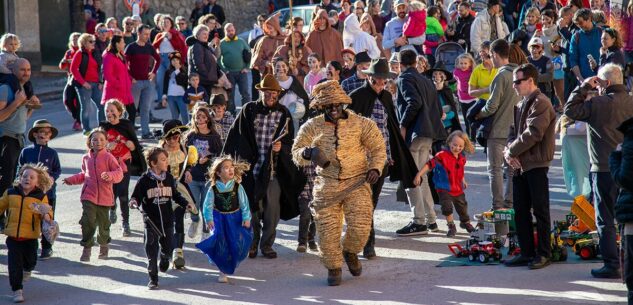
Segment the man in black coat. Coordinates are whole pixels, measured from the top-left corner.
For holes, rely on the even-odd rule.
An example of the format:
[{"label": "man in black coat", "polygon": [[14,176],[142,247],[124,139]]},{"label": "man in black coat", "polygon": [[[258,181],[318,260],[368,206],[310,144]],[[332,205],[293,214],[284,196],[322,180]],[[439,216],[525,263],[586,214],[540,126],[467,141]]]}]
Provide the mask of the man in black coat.
[{"label": "man in black coat", "polygon": [[456,42],[462,46],[467,52],[470,51],[470,29],[473,22],[475,18],[471,13],[471,4],[467,2],[463,2],[458,5],[458,15],[456,19],[456,24],[454,29],[447,31],[448,40]]},{"label": "man in black coat", "polygon": [[[369,69],[361,71],[368,75],[368,79],[363,86],[353,91],[350,95],[353,103],[347,108],[360,115],[372,119],[377,125],[386,141],[387,153],[387,162],[381,176],[376,183],[372,185],[372,196],[373,206],[375,211],[386,175],[390,175],[390,181],[401,181],[406,189],[414,187],[413,180],[418,171],[415,162],[399,131],[392,95],[385,88],[387,79],[395,78],[396,74],[391,72],[386,59],[382,58],[377,60],[373,60]],[[376,256],[374,248],[375,240],[375,235],[373,223],[369,238],[363,250],[364,258],[371,259]]]},{"label": "man in black coat", "polygon": [[306,182],[305,176],[293,163],[291,153],[294,135],[293,122],[289,110],[278,102],[279,93],[283,90],[272,75],[266,75],[260,83],[254,87],[260,91],[260,99],[246,104],[239,113],[233,125],[229,131],[223,152],[250,163],[252,168],[242,177],[242,183],[248,196],[251,210],[254,236],[249,255],[250,259],[256,257],[258,245],[263,255],[268,258],[276,258],[277,254],[272,247],[274,243],[276,232],[276,227],[280,219],[287,220],[298,216],[298,196]]},{"label": "man in black coat", "polygon": [[[411,50],[400,51],[400,64],[404,70],[396,80],[397,88],[397,104],[399,113],[401,134],[409,146],[410,151],[417,166],[421,167],[428,161],[433,141],[446,140],[447,134],[441,121],[442,111],[435,86],[429,79],[417,72],[415,67],[417,54]],[[400,236],[407,236],[428,234],[427,225],[433,230],[437,230],[436,217],[434,210],[434,204],[427,177],[426,176],[419,187],[406,189],[408,200],[414,215],[412,221],[404,227],[395,232]]]}]

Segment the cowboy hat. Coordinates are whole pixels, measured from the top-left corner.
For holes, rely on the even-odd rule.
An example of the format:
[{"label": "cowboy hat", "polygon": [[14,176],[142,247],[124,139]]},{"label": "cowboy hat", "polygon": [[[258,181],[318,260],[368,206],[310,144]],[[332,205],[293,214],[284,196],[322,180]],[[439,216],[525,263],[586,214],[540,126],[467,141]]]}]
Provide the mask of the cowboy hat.
[{"label": "cowboy hat", "polygon": [[335,80],[330,80],[318,84],[313,88],[312,95],[312,100],[309,106],[311,108],[321,108],[328,105],[335,104],[350,104],[352,103],[351,99],[342,88],[339,83]]},{"label": "cowboy hat", "polygon": [[162,132],[163,132],[162,138],[165,139],[170,136],[174,134],[179,133],[179,134],[188,129],[188,127],[183,125],[181,121],[176,119],[170,119],[172,120],[167,120],[163,122]]},{"label": "cowboy hat", "polygon": [[33,127],[28,131],[28,138],[31,142],[35,142],[35,138],[33,135],[33,133],[38,131],[39,129],[44,128],[50,128],[50,129],[52,133],[50,140],[54,138],[58,135],[58,131],[48,120],[44,119],[39,119],[41,120],[37,120],[33,123]]},{"label": "cowboy hat", "polygon": [[279,91],[277,92],[283,91],[283,89],[279,84],[277,80],[270,74],[266,74],[262,79],[259,84],[255,85],[255,89],[265,91],[269,90],[274,91]]},{"label": "cowboy hat", "polygon": [[433,68],[427,71],[429,78],[432,78],[433,73],[437,71],[437,72],[441,72],[445,74],[445,81],[451,81],[453,78],[453,74],[446,69],[444,64],[442,61],[438,61]]},{"label": "cowboy hat", "polygon": [[372,60],[371,64],[367,70],[362,70],[361,72],[371,76],[374,76],[379,78],[388,79],[394,78],[398,75],[390,71],[388,63],[385,58],[376,59]]}]

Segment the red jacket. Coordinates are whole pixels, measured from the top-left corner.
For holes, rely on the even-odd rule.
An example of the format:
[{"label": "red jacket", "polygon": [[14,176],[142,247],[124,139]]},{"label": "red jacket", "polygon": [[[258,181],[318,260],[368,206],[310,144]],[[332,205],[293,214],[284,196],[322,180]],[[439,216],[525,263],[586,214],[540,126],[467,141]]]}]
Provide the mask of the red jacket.
[{"label": "red jacket", "polygon": [[74,55],[70,67],[70,71],[74,79],[81,85],[85,84],[86,82],[90,82],[97,83],[100,81],[99,76],[99,65],[97,61],[94,57],[95,50],[89,51],[89,58],[86,73],[82,76],[80,72],[80,67],[82,59],[82,50],[77,50]]},{"label": "red jacket", "polygon": [[[172,36],[169,42],[172,44],[173,48],[181,54],[181,58],[185,58],[187,55],[187,47],[185,43],[185,39],[180,32],[172,28],[169,32]],[[152,45],[160,54],[160,45],[165,37],[165,32],[161,32],[157,34]],[[183,66],[187,61],[181,59]]]},{"label": "red jacket", "polygon": [[453,196],[457,196],[463,194],[463,188],[464,170],[466,162],[466,159],[462,153],[456,159],[452,152],[444,150],[435,155],[434,157],[426,163],[430,169],[433,169],[433,180],[436,190],[440,192],[446,192]]},{"label": "red jacket", "polygon": [[[81,201],[86,200],[100,206],[113,206],[113,184],[121,181],[123,177],[123,172],[118,162],[115,157],[104,149],[102,151],[95,153],[92,150],[82,157],[81,172],[65,179],[69,185],[84,184],[80,197]],[[106,173],[111,177],[111,181],[106,181],[101,178],[102,173]]]},{"label": "red jacket", "polygon": [[107,100],[115,98],[122,102],[125,105],[130,105],[134,103],[131,89],[132,87],[132,81],[128,71],[126,62],[112,53],[105,51],[103,57],[103,65],[104,85],[101,104],[105,104]]},{"label": "red jacket", "polygon": [[59,67],[60,69],[66,71],[70,76],[70,63],[78,49],[79,48],[74,47],[72,48],[67,50],[64,56],[61,61],[60,60]]}]

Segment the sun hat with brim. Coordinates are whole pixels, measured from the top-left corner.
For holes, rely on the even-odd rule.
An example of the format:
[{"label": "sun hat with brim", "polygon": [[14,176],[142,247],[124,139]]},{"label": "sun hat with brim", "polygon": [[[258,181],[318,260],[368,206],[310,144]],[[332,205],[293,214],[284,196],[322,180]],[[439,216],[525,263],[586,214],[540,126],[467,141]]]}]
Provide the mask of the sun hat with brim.
[{"label": "sun hat with brim", "polygon": [[265,91],[269,90],[274,91],[283,91],[283,89],[279,84],[277,80],[275,79],[273,75],[269,74],[268,74],[263,77],[259,84],[255,85],[255,89]]},{"label": "sun hat with brim", "polygon": [[437,71],[437,72],[441,72],[445,74],[446,81],[451,81],[453,78],[453,74],[445,68],[444,62],[438,61],[433,68],[427,71],[429,77],[432,78],[433,73]]},{"label": "sun hat with brim", "polygon": [[58,134],[58,131],[48,120],[44,119],[39,119],[41,120],[36,120],[33,124],[32,128],[28,131],[28,138],[31,142],[35,142],[35,138],[33,135],[33,133],[38,131],[39,129],[44,128],[50,128],[52,133],[51,138],[51,139],[55,138]]},{"label": "sun hat with brim", "polygon": [[379,59],[374,59],[367,70],[362,70],[361,72],[368,75],[380,78],[387,79],[394,79],[397,75],[390,71],[388,63],[384,57]]},{"label": "sun hat with brim", "polygon": [[163,133],[162,138],[165,139],[171,136],[176,134],[180,134],[188,129],[188,127],[183,125],[181,121],[174,119],[170,119],[172,120],[167,120],[163,122],[163,126],[162,129]]},{"label": "sun hat with brim", "polygon": [[309,106],[310,108],[315,109],[321,108],[328,105],[335,104],[351,104],[352,102],[351,98],[349,97],[336,80],[330,80],[322,83],[317,84],[313,89],[311,102]]}]

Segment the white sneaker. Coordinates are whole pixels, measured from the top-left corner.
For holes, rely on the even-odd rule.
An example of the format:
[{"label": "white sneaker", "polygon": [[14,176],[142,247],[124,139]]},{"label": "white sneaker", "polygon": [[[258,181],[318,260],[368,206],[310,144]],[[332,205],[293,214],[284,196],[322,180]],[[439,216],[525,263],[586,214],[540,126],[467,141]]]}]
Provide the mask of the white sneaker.
[{"label": "white sneaker", "polygon": [[225,273],[220,272],[220,274],[218,278],[218,282],[221,283],[228,283],[228,278]]},{"label": "white sneaker", "polygon": [[203,232],[201,236],[201,240],[199,241],[203,241],[209,238],[210,237],[210,233],[208,232]]},{"label": "white sneaker", "polygon": [[188,230],[188,237],[191,238],[195,238],[197,235],[198,231],[198,227],[200,223],[200,221],[196,222],[191,222],[191,223]]},{"label": "white sneaker", "polygon": [[21,289],[14,291],[13,302],[16,303],[20,303],[24,302],[23,290]]},{"label": "white sneaker", "polygon": [[31,272],[25,271],[23,271],[23,282],[27,282],[31,277]]}]

